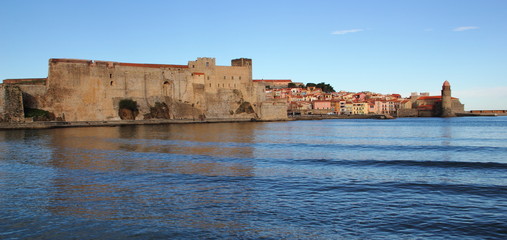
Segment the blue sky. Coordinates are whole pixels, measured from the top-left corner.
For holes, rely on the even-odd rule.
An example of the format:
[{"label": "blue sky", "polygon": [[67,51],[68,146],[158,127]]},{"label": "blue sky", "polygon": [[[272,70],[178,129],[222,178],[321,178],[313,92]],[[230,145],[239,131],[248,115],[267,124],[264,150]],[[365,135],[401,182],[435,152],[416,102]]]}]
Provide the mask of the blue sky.
[{"label": "blue sky", "polygon": [[242,57],[253,58],[253,76],[258,79],[291,79],[297,82],[329,82],[336,90],[399,93],[406,97],[412,92],[428,92],[437,95],[445,79],[451,83],[454,96],[459,97],[468,109],[507,109],[507,1],[501,0],[398,0],[272,1],[86,1],[44,1],[2,0],[0,4],[0,79],[34,77],[47,77],[48,58],[72,58],[144,63],[184,64],[198,57],[215,57],[218,65],[229,65],[231,59]]}]

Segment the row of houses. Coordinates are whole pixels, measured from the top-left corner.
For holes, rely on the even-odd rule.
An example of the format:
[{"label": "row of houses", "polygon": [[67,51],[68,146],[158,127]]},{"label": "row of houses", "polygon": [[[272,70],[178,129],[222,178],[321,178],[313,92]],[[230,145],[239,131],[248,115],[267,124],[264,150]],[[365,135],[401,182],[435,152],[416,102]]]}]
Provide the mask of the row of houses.
[{"label": "row of houses", "polygon": [[[410,97],[404,98],[399,94],[382,94],[366,91],[358,93],[343,91],[327,93],[316,87],[306,87],[301,83],[293,83],[289,80],[253,80],[264,84],[267,95],[274,99],[286,99],[288,106],[288,115],[326,114],[353,115],[374,114],[396,116],[437,116],[441,114],[439,110],[442,96],[430,96],[428,92],[422,93],[412,93]],[[464,107],[457,98],[452,98],[452,107],[454,112],[464,112]]]},{"label": "row of houses", "polygon": [[288,106],[288,111],[289,115],[294,114],[338,114],[342,115],[371,114],[378,114],[395,115],[401,104],[409,101],[402,98],[400,94],[390,94],[386,95],[370,92],[362,92],[358,93],[342,91],[338,92],[327,93],[316,87],[303,87],[302,84],[296,84],[300,87],[288,87],[289,80],[253,80],[257,82],[263,82],[266,86],[265,91],[272,99],[286,99]]},{"label": "row of houses", "polygon": [[352,115],[377,114],[396,115],[400,106],[405,100],[396,94],[392,95],[383,95],[367,92],[356,93],[350,92],[326,93],[311,93],[303,97],[290,95],[283,97],[277,95],[278,90],[272,90],[274,93],[274,98],[286,98],[288,102],[288,112],[294,114],[329,114]]}]

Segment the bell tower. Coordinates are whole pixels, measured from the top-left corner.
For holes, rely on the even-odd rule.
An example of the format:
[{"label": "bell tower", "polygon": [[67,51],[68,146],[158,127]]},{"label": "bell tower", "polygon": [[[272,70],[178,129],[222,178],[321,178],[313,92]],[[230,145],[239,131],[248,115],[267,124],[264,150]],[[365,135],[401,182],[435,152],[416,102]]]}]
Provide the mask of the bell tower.
[{"label": "bell tower", "polygon": [[452,110],[451,88],[449,81],[445,81],[443,84],[441,92],[441,117],[451,117],[455,116]]}]

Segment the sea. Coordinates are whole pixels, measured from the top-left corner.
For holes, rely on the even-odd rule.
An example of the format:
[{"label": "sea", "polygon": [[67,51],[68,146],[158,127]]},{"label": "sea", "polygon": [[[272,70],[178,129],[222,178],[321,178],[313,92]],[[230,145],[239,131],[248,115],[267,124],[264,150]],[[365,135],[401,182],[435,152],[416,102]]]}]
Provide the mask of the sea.
[{"label": "sea", "polygon": [[0,239],[507,239],[507,117],[463,117],[459,118],[402,118],[390,120],[360,119],[344,119],[305,121],[183,124],[0,131]]}]

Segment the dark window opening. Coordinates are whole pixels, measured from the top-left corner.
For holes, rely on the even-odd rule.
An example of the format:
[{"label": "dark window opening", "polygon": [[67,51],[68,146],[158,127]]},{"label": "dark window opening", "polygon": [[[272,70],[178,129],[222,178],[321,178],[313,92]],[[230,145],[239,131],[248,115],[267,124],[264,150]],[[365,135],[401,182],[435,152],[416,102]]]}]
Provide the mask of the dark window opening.
[{"label": "dark window opening", "polygon": [[109,77],[112,78],[112,74],[111,73]]}]

